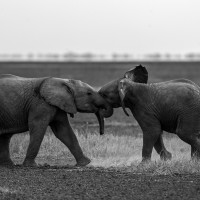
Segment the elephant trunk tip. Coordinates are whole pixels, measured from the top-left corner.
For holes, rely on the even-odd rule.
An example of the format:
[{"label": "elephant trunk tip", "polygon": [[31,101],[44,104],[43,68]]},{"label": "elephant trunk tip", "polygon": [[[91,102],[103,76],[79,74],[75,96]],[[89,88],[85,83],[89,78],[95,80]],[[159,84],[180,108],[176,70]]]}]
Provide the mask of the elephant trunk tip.
[{"label": "elephant trunk tip", "polygon": [[100,135],[104,135],[104,131],[102,130],[100,130]]}]

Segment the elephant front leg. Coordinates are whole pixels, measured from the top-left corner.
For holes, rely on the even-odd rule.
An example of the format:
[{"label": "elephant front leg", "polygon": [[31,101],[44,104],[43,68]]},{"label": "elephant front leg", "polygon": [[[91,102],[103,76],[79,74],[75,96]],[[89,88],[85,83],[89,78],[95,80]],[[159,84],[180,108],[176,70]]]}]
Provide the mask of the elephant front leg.
[{"label": "elephant front leg", "polygon": [[57,138],[66,145],[75,158],[77,163],[76,166],[85,166],[87,165],[92,161],[84,155],[76,137],[75,133],[73,131],[67,119],[67,120],[61,121],[55,121],[51,123],[51,126],[52,130]]},{"label": "elephant front leg", "polygon": [[152,151],[155,144],[161,134],[161,133],[160,129],[153,129],[155,130],[143,131],[143,141],[142,158],[142,162],[146,162],[151,160]]},{"label": "elephant front leg", "polygon": [[171,160],[172,156],[172,154],[165,149],[167,148],[165,148],[162,136],[162,133],[158,138],[154,145],[154,147],[157,152],[160,156],[161,160],[167,161],[165,160]]},{"label": "elephant front leg", "polygon": [[10,140],[12,136],[13,135],[7,134],[9,135],[1,135],[0,138],[0,165],[10,166],[14,165],[11,159],[10,158],[9,146]]},{"label": "elephant front leg", "polygon": [[25,159],[23,163],[24,166],[36,167],[37,165],[35,161],[35,159],[39,151],[39,149],[41,145],[45,133],[48,125],[49,124],[42,120],[40,121],[34,121],[29,124],[30,140]]}]

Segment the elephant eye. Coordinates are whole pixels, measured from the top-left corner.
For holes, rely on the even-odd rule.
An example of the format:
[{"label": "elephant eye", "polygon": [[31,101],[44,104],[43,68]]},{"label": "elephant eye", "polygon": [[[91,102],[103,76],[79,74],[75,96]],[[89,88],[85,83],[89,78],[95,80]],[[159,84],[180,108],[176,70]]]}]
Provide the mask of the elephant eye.
[{"label": "elephant eye", "polygon": [[87,92],[87,96],[88,94],[89,96],[93,94],[91,92]]}]

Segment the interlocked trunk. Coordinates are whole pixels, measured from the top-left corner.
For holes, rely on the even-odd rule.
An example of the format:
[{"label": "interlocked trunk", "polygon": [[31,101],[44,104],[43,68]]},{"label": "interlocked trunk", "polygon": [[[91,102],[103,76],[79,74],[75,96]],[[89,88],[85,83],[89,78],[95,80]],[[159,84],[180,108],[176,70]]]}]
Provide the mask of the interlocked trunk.
[{"label": "interlocked trunk", "polygon": [[106,110],[100,109],[96,114],[97,118],[99,123],[100,135],[103,135],[104,133],[104,118],[110,118],[108,117],[112,116],[113,112],[113,108],[112,107],[108,105]]}]

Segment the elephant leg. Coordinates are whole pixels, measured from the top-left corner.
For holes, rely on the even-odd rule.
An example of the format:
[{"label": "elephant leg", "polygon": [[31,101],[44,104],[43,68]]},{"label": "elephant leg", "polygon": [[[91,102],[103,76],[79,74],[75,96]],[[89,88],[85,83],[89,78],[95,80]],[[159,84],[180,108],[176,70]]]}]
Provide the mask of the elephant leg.
[{"label": "elephant leg", "polygon": [[11,159],[10,158],[9,146],[10,140],[12,136],[13,135],[8,134],[10,135],[1,135],[0,138],[0,165],[14,165]]},{"label": "elephant leg", "polygon": [[165,160],[171,160],[172,156],[172,154],[165,149],[167,148],[165,148],[162,136],[162,133],[158,138],[154,145],[154,147],[157,152],[160,156],[161,160],[167,161]]},{"label": "elephant leg", "polygon": [[46,119],[42,119],[38,120],[30,120],[29,126],[30,138],[29,147],[28,145],[27,153],[25,159],[23,163],[24,166],[28,166],[33,167],[37,166],[35,159],[38,153],[47,128],[49,121]]},{"label": "elephant leg", "polygon": [[194,159],[198,158],[199,157],[197,149],[193,146],[191,144],[191,158]]},{"label": "elephant leg", "polygon": [[74,157],[75,157],[77,164],[75,165],[80,166],[85,166],[91,162],[91,160],[84,155],[80,146],[78,142],[77,138],[70,125],[66,114],[64,113],[60,113],[58,117],[50,124],[52,130],[57,138],[66,145]]},{"label": "elephant leg", "polygon": [[143,141],[142,158],[142,162],[150,161],[151,160],[151,156],[153,148],[156,142],[160,136],[161,134],[161,130],[159,129],[151,129],[153,130],[143,131]]},{"label": "elephant leg", "polygon": [[190,132],[184,131],[186,132],[181,132],[177,134],[181,140],[182,139],[185,142],[189,144],[190,146],[191,144],[191,158],[195,160],[200,160],[200,140],[198,132],[197,134],[195,134]]},{"label": "elephant leg", "polygon": [[197,136],[194,141],[192,141],[190,145],[191,145],[191,158],[194,160],[200,160],[200,140]]}]

